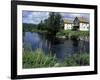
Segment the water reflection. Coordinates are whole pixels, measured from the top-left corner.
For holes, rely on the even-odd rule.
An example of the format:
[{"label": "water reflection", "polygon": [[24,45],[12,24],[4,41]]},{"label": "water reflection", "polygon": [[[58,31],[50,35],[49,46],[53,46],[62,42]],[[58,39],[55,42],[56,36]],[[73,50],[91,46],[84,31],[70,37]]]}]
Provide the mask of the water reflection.
[{"label": "water reflection", "polygon": [[89,52],[89,42],[83,41],[66,39],[67,40],[60,40],[55,38],[51,38],[51,36],[46,36],[42,34],[37,33],[25,32],[25,35],[23,39],[23,46],[25,49],[26,50],[32,50],[33,51],[38,48],[42,48],[45,53],[48,54],[49,52],[53,52],[51,53],[56,54],[57,58],[62,59],[64,59],[65,56],[70,56],[71,54],[85,52]]}]

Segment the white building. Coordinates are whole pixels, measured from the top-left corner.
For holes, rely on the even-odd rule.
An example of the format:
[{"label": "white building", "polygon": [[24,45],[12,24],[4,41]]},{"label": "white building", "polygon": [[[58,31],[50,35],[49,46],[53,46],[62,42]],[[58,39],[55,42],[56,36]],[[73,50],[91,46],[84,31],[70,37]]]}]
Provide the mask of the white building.
[{"label": "white building", "polygon": [[80,27],[79,30],[84,31],[88,31],[89,29],[89,24],[87,23],[80,23]]},{"label": "white building", "polygon": [[64,20],[64,29],[67,30],[74,28],[73,27],[73,21],[69,20]]},{"label": "white building", "polygon": [[69,30],[73,29],[83,31],[88,31],[89,29],[89,25],[90,27],[89,22],[86,18],[82,17],[76,17],[73,21],[69,20],[64,20],[64,29],[66,30],[71,29]]},{"label": "white building", "polygon": [[82,17],[76,17],[73,22],[74,23],[74,27],[76,27],[77,25],[78,29],[79,30],[84,31],[88,31],[89,29],[89,22],[86,18]]}]

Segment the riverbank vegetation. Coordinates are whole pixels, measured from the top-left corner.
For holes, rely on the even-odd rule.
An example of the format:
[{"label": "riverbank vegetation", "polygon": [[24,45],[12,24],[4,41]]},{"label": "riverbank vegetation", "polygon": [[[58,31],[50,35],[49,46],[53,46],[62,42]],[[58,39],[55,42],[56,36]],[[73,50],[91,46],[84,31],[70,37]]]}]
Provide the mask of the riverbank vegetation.
[{"label": "riverbank vegetation", "polygon": [[64,22],[62,16],[58,13],[54,12],[50,12],[49,15],[49,17],[47,19],[39,21],[41,22],[37,24],[29,24],[23,23],[23,34],[25,32],[29,32],[27,31],[32,32],[44,33],[48,36],[58,37],[59,39],[59,37],[62,38],[62,37],[69,38],[74,38],[85,37],[89,37],[89,31],[80,31],[76,29],[73,29],[77,27],[75,27],[74,26],[72,30],[64,30]]},{"label": "riverbank vegetation", "polygon": [[55,56],[51,56],[51,54],[45,55],[45,54],[42,49],[38,49],[33,52],[31,51],[26,52],[28,51],[24,51],[23,54],[23,68],[33,68],[46,67],[53,67],[57,62],[57,60]]},{"label": "riverbank vegetation", "polygon": [[62,28],[63,30],[64,23],[62,17],[59,13],[54,12],[50,12],[49,15],[49,17],[47,19],[39,21],[41,22],[37,24],[29,24],[23,23],[23,32],[29,32],[27,31],[36,32],[44,33],[44,32],[48,35],[49,34],[51,36],[56,36],[56,33],[60,31]]},{"label": "riverbank vegetation", "polygon": [[52,55],[51,53],[47,54],[44,53],[42,49],[38,49],[33,52],[31,51],[24,51],[23,54],[23,68],[36,68],[51,67],[57,67],[72,66],[82,66],[89,65],[89,53],[83,53],[73,54],[73,55],[68,57],[66,56],[63,62],[60,62],[56,57],[56,55]]},{"label": "riverbank vegetation", "polygon": [[85,37],[89,37],[89,31],[79,31],[67,30],[63,30],[59,31],[56,35],[56,37],[60,37],[65,36],[65,38],[74,38]]},{"label": "riverbank vegetation", "polygon": [[[46,54],[43,50],[39,48],[33,51],[32,50],[30,44],[29,46],[25,46],[23,43],[24,48],[23,46],[23,68],[35,68],[50,67],[57,67],[72,66],[82,66],[89,65],[89,53],[81,53],[81,50],[80,53],[75,53],[68,57],[68,56],[65,57],[63,61],[58,60],[56,56],[57,55],[53,55],[56,53],[50,53]],[[41,20],[40,23],[36,24],[29,24],[23,23],[23,37],[25,32],[32,32],[45,33],[45,36],[49,42],[50,41],[53,45],[54,41],[55,43],[56,37],[58,41],[60,37],[61,38],[65,38],[78,39],[80,37],[88,37],[89,39],[89,31],[85,31],[71,30],[64,30],[64,22],[61,15],[58,13],[54,12],[50,12],[48,18],[44,20]],[[84,46],[84,42],[83,44],[80,45]],[[51,38],[53,39],[50,39]]]}]

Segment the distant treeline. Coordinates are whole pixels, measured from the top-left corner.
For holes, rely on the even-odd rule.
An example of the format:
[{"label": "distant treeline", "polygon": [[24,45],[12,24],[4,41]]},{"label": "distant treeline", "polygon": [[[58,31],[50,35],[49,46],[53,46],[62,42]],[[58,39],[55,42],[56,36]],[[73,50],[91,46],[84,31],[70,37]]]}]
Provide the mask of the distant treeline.
[{"label": "distant treeline", "polygon": [[37,25],[36,24],[24,23],[23,24],[23,30],[24,32],[31,31],[34,29],[37,29]]},{"label": "distant treeline", "polygon": [[40,32],[46,31],[50,34],[54,36],[55,36],[57,32],[58,32],[62,29],[63,29],[64,22],[62,16],[58,13],[54,12],[50,12],[49,15],[50,16],[46,19],[40,21],[40,23],[36,24],[29,24],[23,23],[23,30],[24,32],[29,31],[40,31],[38,32],[42,31]]}]

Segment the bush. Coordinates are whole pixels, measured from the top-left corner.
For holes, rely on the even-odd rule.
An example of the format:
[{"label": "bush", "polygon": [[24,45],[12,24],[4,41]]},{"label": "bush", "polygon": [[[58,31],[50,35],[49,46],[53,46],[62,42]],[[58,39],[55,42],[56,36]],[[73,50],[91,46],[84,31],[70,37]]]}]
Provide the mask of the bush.
[{"label": "bush", "polygon": [[57,61],[55,56],[49,55],[45,55],[45,53],[40,49],[35,50],[37,51],[31,52],[23,52],[23,68],[33,68],[46,67],[53,67],[56,63]]},{"label": "bush", "polygon": [[89,37],[89,31],[78,31],[66,30],[62,30],[56,34],[57,37],[61,36],[65,36],[72,39],[78,39],[80,37]]},{"label": "bush", "polygon": [[89,31],[80,31],[79,37],[80,36],[85,37],[89,37]]},{"label": "bush", "polygon": [[56,34],[57,37],[61,36],[65,36],[68,37],[70,32],[72,31],[70,30],[62,30]]},{"label": "bush", "polygon": [[82,66],[89,65],[89,53],[81,53],[79,54],[75,54],[68,58],[65,58],[64,65],[67,66]]},{"label": "bush", "polygon": [[64,34],[66,33],[59,32],[56,34],[57,37],[62,36],[66,35]]},{"label": "bush", "polygon": [[61,60],[61,62],[58,60],[57,60],[56,56],[52,56],[51,54],[46,55],[43,51],[44,50],[38,49],[37,50],[33,52],[32,51],[28,52],[30,51],[24,51],[23,54],[23,68],[36,68],[51,67],[57,67],[72,66],[84,66],[89,65],[89,53],[84,53],[74,54],[71,56],[65,58],[63,62]]}]

